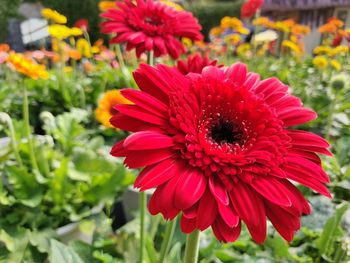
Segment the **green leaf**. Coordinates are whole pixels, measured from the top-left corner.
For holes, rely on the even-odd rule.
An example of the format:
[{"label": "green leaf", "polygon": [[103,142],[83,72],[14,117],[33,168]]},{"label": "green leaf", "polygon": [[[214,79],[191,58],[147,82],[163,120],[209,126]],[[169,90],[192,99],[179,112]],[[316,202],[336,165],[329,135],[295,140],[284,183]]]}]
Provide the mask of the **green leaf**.
[{"label": "green leaf", "polygon": [[288,249],[289,247],[287,243],[282,237],[278,235],[274,235],[273,237],[267,237],[265,244],[270,247],[273,251],[273,253],[276,257],[281,258],[289,258],[290,256]]},{"label": "green leaf", "polygon": [[73,249],[54,239],[51,239],[50,244],[51,248],[50,259],[50,263],[84,263],[84,262],[81,258]]},{"label": "green leaf", "polygon": [[339,206],[335,213],[332,217],[328,219],[324,227],[324,229],[321,235],[316,241],[316,245],[322,255],[329,257],[333,252],[334,248],[334,244],[337,238],[338,237],[342,235],[341,224],[342,219],[349,206],[349,204],[345,202],[340,205]]},{"label": "green leaf", "polygon": [[37,182],[36,177],[33,173],[29,173],[24,167],[8,166],[5,169],[7,174],[8,180],[13,186],[14,190],[13,195],[18,201],[27,206],[31,207],[35,207],[39,205],[42,199],[43,195],[43,190],[42,185]]}]

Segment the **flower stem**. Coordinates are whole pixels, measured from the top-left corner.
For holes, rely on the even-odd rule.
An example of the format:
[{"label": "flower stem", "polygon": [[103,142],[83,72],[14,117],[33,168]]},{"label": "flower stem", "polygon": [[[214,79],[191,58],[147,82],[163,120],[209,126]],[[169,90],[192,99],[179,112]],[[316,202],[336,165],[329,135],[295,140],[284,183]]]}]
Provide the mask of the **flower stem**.
[{"label": "flower stem", "polygon": [[39,171],[35,156],[33,144],[31,134],[29,118],[29,113],[28,96],[26,87],[24,82],[22,83],[23,87],[23,116],[24,126],[28,143],[28,146],[31,164],[32,164],[32,168]]},{"label": "flower stem", "polygon": [[146,193],[144,192],[140,192],[140,244],[139,259],[139,263],[143,263],[144,254],[145,246],[145,222],[146,204],[147,206],[146,197]]},{"label": "flower stem", "polygon": [[335,111],[337,102],[337,98],[336,94],[333,98],[329,107],[329,113],[326,126],[326,132],[325,139],[328,141],[330,138],[330,134],[332,127],[333,122],[333,118]]},{"label": "flower stem", "polygon": [[21,166],[23,165],[17,146],[15,131],[13,125],[12,119],[11,118],[8,114],[4,112],[0,112],[0,121],[7,124],[8,128],[9,128],[11,143],[15,157],[20,167]]},{"label": "flower stem", "polygon": [[195,230],[187,236],[185,252],[184,261],[184,263],[197,263],[198,259],[199,245],[200,236],[200,232],[199,230]]},{"label": "flower stem", "polygon": [[175,230],[176,224],[176,216],[174,219],[168,222],[166,227],[165,234],[161,248],[160,255],[159,263],[163,263],[169,249],[169,246],[171,242]]},{"label": "flower stem", "polygon": [[153,50],[152,50],[148,52],[147,59],[147,64],[151,65],[149,66],[154,66],[154,55]]}]

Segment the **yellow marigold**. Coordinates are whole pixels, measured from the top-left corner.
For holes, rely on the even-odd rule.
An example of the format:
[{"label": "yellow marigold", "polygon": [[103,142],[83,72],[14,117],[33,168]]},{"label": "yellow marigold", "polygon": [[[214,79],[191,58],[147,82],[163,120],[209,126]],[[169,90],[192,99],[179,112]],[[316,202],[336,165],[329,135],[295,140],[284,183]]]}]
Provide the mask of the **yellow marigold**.
[{"label": "yellow marigold", "polygon": [[340,45],[332,49],[329,53],[330,56],[332,56],[340,54],[345,54],[349,52],[349,47],[344,45]]},{"label": "yellow marigold", "polygon": [[241,38],[239,34],[237,34],[233,33],[233,34],[226,35],[224,38],[225,43],[229,45],[237,45],[241,40]]},{"label": "yellow marigold", "polygon": [[254,26],[261,26],[268,27],[272,24],[270,23],[274,23],[267,17],[258,17],[254,19],[252,23],[253,23]]},{"label": "yellow marigold", "polygon": [[286,33],[291,32],[292,27],[295,25],[295,21],[292,19],[289,19],[281,21],[276,21],[274,25],[274,27],[275,29]]},{"label": "yellow marigold", "polygon": [[114,1],[100,1],[98,5],[100,11],[103,12],[108,11],[106,10],[110,9],[118,7],[116,6],[116,2]]},{"label": "yellow marigold", "polygon": [[184,10],[184,8],[180,5],[172,1],[166,0],[160,0],[160,2],[175,9],[175,10],[180,11]]},{"label": "yellow marigold", "polygon": [[314,66],[315,66],[320,69],[324,69],[328,65],[328,61],[327,61],[326,57],[322,56],[316,56],[313,60],[312,62]]},{"label": "yellow marigold", "polygon": [[313,49],[313,53],[316,55],[323,55],[328,54],[331,50],[332,49],[328,46],[323,45],[319,46],[318,46]]},{"label": "yellow marigold", "polygon": [[330,61],[330,64],[335,70],[340,71],[342,67],[341,65],[337,60],[333,59]]},{"label": "yellow marigold", "polygon": [[16,52],[11,52],[7,58],[8,59],[6,59],[11,68],[15,69],[18,72],[24,75],[33,79],[40,79],[38,78],[46,79],[50,76],[49,75],[44,65],[40,65],[35,63],[31,60],[25,57],[21,54],[15,53]]},{"label": "yellow marigold", "polygon": [[76,47],[78,51],[82,54],[82,56],[89,58],[92,57],[92,53],[91,48],[89,43],[86,39],[82,38],[81,38],[77,40]]},{"label": "yellow marigold", "polygon": [[67,38],[71,36],[78,36],[83,34],[83,32],[78,28],[72,27],[74,28],[70,28],[66,26],[62,25],[55,24],[49,26],[48,29],[49,34],[54,37],[61,40]]},{"label": "yellow marigold", "polygon": [[287,48],[293,52],[293,53],[297,55],[301,55],[303,52],[301,48],[300,49],[299,45],[294,42],[293,42],[289,40],[285,40],[282,42],[282,46]]},{"label": "yellow marigold", "polygon": [[52,20],[54,22],[59,24],[63,24],[67,23],[67,19],[66,17],[55,10],[49,9],[50,8],[45,8],[41,10],[41,12],[42,16],[48,20]]},{"label": "yellow marigold", "polygon": [[98,105],[97,109],[95,111],[95,115],[98,122],[100,122],[103,126],[108,127],[114,127],[110,124],[109,120],[116,112],[113,108],[114,105],[119,104],[131,104],[133,103],[128,100],[122,96],[119,90],[112,90],[105,92],[99,102]]},{"label": "yellow marigold", "polygon": [[237,31],[238,33],[247,35],[250,32],[249,29],[245,28],[242,21],[235,17],[230,17],[226,16],[221,19],[220,26],[224,29],[231,29]]}]

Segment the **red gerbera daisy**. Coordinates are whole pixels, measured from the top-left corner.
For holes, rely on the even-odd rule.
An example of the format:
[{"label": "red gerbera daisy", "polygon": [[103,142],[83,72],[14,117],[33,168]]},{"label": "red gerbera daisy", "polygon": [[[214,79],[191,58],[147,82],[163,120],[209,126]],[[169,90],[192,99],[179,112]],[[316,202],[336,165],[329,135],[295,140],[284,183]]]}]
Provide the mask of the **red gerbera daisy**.
[{"label": "red gerbera daisy", "polygon": [[203,68],[210,65],[215,66],[217,62],[216,60],[210,61],[207,55],[203,57],[198,53],[193,56],[188,56],[188,60],[179,60],[177,63],[177,68],[183,75],[187,75],[189,73],[201,73]]},{"label": "red gerbera daisy", "polygon": [[259,243],[265,241],[267,216],[279,233],[288,241],[292,240],[295,231],[299,229],[301,214],[310,214],[310,206],[302,194],[291,181],[302,184],[330,198],[330,193],[324,184],[329,182],[329,178],[323,170],[317,153],[331,155],[328,149],[329,145],[324,139],[310,132],[289,128],[316,119],[316,113],[303,107],[299,99],[288,94],[288,87],[275,78],[260,81],[258,74],[248,73],[245,64],[238,63],[226,68],[208,66],[199,74],[182,75],[177,69],[161,65],[154,68],[144,64],[134,73],[134,77],[141,91],[126,88],[122,93],[134,105],[118,105],[114,108],[119,112],[110,120],[114,126],[134,133],[112,147],[111,155],[125,157],[125,164],[131,168],[145,167],[135,182],[135,186],[142,191],[152,188],[156,189],[149,202],[149,210],[151,214],[162,213],[166,219],[172,219],[182,211],[181,226],[183,232],[189,233],[196,229],[203,230],[211,226],[214,233],[221,242],[232,242],[238,238],[241,228],[241,220],[245,223],[253,238]]},{"label": "red gerbera daisy", "polygon": [[143,52],[153,50],[156,57],[168,54],[174,58],[178,58],[180,54],[184,52],[185,48],[178,38],[185,37],[195,40],[201,40],[203,37],[200,32],[201,28],[197,20],[190,12],[182,11],[178,11],[171,7],[161,3],[150,0],[141,0],[133,1],[127,0],[123,2],[117,2],[118,9],[110,9],[101,15],[109,21],[102,22],[102,33],[115,34],[117,35],[111,39],[111,43],[118,43],[127,42],[127,51],[135,48],[138,58]]},{"label": "red gerbera daisy", "polygon": [[241,18],[250,18],[254,16],[256,12],[260,9],[264,2],[263,0],[249,0],[243,4],[241,8]]}]

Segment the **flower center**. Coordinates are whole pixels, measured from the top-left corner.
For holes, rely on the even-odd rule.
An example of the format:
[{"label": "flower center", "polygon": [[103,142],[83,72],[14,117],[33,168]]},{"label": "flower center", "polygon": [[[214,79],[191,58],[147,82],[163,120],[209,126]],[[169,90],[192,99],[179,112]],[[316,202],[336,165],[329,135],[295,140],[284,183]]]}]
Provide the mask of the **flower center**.
[{"label": "flower center", "polygon": [[162,23],[163,22],[159,19],[157,19],[149,17],[145,17],[144,22],[145,20],[145,23],[150,25],[157,26],[161,25]]},{"label": "flower center", "polygon": [[222,144],[226,143],[231,144],[236,144],[242,145],[244,136],[244,134],[238,125],[231,121],[220,119],[219,118],[218,122],[213,125],[210,132],[211,138],[218,144]]}]

